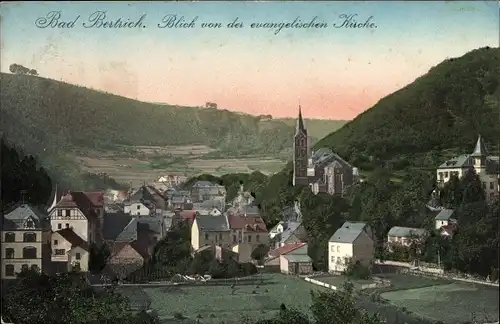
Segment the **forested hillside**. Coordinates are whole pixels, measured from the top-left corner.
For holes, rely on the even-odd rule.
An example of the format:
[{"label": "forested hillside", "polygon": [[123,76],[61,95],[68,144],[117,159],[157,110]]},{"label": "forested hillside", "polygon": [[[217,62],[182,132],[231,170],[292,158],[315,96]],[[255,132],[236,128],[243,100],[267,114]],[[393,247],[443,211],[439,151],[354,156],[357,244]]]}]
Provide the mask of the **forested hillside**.
[{"label": "forested hillside", "polygon": [[316,143],[316,147],[329,147],[356,163],[360,164],[373,158],[387,160],[403,155],[410,162],[415,158],[414,154],[450,149],[462,152],[467,152],[472,150],[479,133],[483,136],[491,151],[496,150],[500,136],[500,107],[499,103],[500,93],[500,49],[487,47],[472,51],[458,58],[447,60],[432,68],[429,72],[402,89],[382,99],[374,106],[366,111],[337,131],[332,133]]},{"label": "forested hillside", "polygon": [[277,119],[261,123],[259,117],[211,108],[205,109],[158,104],[146,103],[111,94],[36,76],[1,73],[1,98],[2,106],[0,127],[7,139],[33,153],[40,151],[58,151],[75,147],[111,147],[118,144],[133,145],[181,145],[202,144],[217,148],[222,151],[243,154],[274,154],[291,147],[294,127]]}]

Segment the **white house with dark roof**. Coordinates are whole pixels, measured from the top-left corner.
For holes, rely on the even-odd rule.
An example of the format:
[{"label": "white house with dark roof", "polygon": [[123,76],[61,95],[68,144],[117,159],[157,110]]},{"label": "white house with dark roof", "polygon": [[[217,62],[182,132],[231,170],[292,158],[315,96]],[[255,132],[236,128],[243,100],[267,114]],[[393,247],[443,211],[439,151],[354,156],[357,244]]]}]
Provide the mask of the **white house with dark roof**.
[{"label": "white house with dark roof", "polygon": [[47,272],[50,262],[50,239],[51,231],[48,216],[43,213],[35,207],[28,204],[18,204],[5,213],[1,218],[1,269],[2,279],[14,279],[19,272],[23,269],[35,268],[45,272]]},{"label": "white house with dark roof", "polygon": [[357,262],[366,267],[371,267],[374,257],[375,249],[373,232],[368,224],[361,222],[351,222],[347,221],[338,229],[330,239],[328,245],[328,256],[329,272],[341,272],[345,271],[349,262]]},{"label": "white house with dark roof", "polygon": [[486,200],[491,200],[499,196],[499,180],[500,170],[499,157],[489,155],[483,139],[479,134],[474,150],[471,154],[466,154],[455,157],[445,162],[439,166],[436,171],[437,175],[438,186],[441,187],[453,176],[460,178],[465,175],[468,170],[473,169],[478,175],[486,195]]},{"label": "white house with dark roof", "polygon": [[286,244],[294,243],[307,242],[307,233],[302,223],[302,214],[300,209],[300,205],[298,201],[296,201],[293,207],[289,207],[283,210],[282,214],[284,219],[281,221],[270,230],[269,235],[270,240],[273,242],[273,246],[271,246],[271,249],[275,249],[280,247]]},{"label": "white house with dark roof", "polygon": [[435,220],[435,228],[438,230],[442,228],[443,226],[447,226],[451,224],[452,223],[456,223],[456,219],[453,218],[454,210],[450,209],[443,209],[436,215]]},{"label": "white house with dark roof", "polygon": [[427,230],[420,228],[415,228],[395,226],[389,230],[388,235],[388,243],[393,244],[397,244],[403,246],[410,246],[413,242],[418,241],[423,242],[428,234]]}]

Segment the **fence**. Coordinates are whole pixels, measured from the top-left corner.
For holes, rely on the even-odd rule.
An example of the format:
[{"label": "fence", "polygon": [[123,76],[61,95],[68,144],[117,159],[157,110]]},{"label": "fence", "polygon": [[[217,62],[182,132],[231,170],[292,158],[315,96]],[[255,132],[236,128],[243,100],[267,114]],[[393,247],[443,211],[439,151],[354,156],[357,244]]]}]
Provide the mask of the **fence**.
[{"label": "fence", "polygon": [[308,277],[307,276],[304,280],[314,284],[317,285],[325,287],[330,289],[337,290],[337,287],[333,285],[325,283],[315,279],[312,279]]}]

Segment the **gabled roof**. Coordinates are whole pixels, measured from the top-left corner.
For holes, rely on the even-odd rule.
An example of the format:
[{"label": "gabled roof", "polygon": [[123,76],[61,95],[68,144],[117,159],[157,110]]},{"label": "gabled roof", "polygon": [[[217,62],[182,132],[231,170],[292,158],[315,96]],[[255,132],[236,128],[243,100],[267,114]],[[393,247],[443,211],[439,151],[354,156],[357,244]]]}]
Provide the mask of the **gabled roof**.
[{"label": "gabled roof", "polygon": [[448,209],[443,209],[436,215],[435,220],[448,220],[453,216],[454,210]]},{"label": "gabled roof", "polygon": [[104,206],[104,192],[102,191],[94,191],[90,192],[83,192],[83,193],[88,199],[92,204],[93,206],[98,208]]},{"label": "gabled roof", "polygon": [[128,202],[133,203],[148,201],[153,202],[155,201],[154,196],[151,194],[146,186],[141,186],[138,190],[133,193],[127,200]]},{"label": "gabled roof", "polygon": [[57,231],[55,232],[62,236],[65,240],[71,243],[72,248],[76,247],[80,247],[85,250],[89,252],[89,247],[86,241],[85,241],[77,234],[71,229],[70,228],[66,228]]},{"label": "gabled roof", "polygon": [[390,229],[388,233],[388,236],[402,237],[408,237],[412,235],[421,236],[425,235],[428,232],[424,229],[420,228],[415,228],[403,227],[395,226]]},{"label": "gabled roof", "polygon": [[270,231],[273,232],[277,232],[277,227],[280,225],[284,226],[283,227],[283,232],[279,233],[280,237],[280,242],[284,243],[291,235],[293,235],[302,224],[303,223],[297,222],[287,222],[281,221]]},{"label": "gabled roof", "polygon": [[3,214],[2,219],[2,228],[5,229],[12,229],[12,230],[24,228],[26,224],[25,223],[30,217],[33,222],[34,229],[40,229],[50,224],[47,223],[48,219],[47,215],[34,206],[29,204],[18,203],[13,206],[9,208],[7,212]]},{"label": "gabled roof", "polygon": [[103,219],[103,236],[105,240],[112,240],[114,241],[130,222],[133,217],[129,214],[125,213],[122,211],[119,212],[105,213]]},{"label": "gabled roof", "polygon": [[[68,191],[60,200],[56,205],[55,208],[77,208],[88,218],[96,218],[97,216],[94,211],[94,208],[98,208],[89,198],[85,192],[74,192]],[[98,195],[91,195],[95,201],[95,203],[98,203]]]},{"label": "gabled roof", "polygon": [[195,221],[200,229],[205,232],[218,231],[216,232],[223,231],[228,231],[230,230],[227,218],[225,215],[212,216],[210,215],[200,215],[195,218]]},{"label": "gabled roof", "polygon": [[370,229],[366,223],[362,222],[352,222],[346,221],[332,236],[328,242],[347,243],[352,243],[358,238],[361,233],[366,232],[371,238]]},{"label": "gabled roof", "polygon": [[290,253],[302,247],[307,247],[307,243],[292,243],[290,244],[286,244],[276,249],[270,251],[269,254],[269,258],[273,258],[277,257],[281,255]]},{"label": "gabled roof", "polygon": [[227,218],[231,229],[245,229],[246,231],[263,232],[267,232],[267,228],[265,223],[261,217],[246,216],[227,214]]},{"label": "gabled roof", "polygon": [[183,210],[185,211],[180,211],[180,216],[185,220],[193,221],[196,215],[197,215],[197,211],[193,210]]}]

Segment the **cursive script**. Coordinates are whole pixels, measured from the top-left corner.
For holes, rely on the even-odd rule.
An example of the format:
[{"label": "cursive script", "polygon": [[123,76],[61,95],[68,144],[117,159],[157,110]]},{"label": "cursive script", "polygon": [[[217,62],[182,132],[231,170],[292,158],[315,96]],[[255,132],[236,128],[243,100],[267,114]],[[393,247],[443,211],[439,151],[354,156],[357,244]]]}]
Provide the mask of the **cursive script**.
[{"label": "cursive script", "polygon": [[75,18],[71,20],[63,20],[61,11],[49,11],[45,17],[40,17],[36,19],[35,23],[36,27],[41,28],[48,28],[46,27],[55,28],[74,28],[76,23],[80,18],[80,14]]},{"label": "cursive script", "polygon": [[356,17],[357,19],[358,14],[342,14],[338,17],[340,18],[340,22],[335,22],[332,27],[339,28],[365,28],[370,29],[377,28],[377,25],[372,21],[374,16],[370,16],[369,18],[362,22],[357,21]]},{"label": "cursive script", "polygon": [[84,28],[145,28],[144,21],[147,15],[143,14],[139,19],[134,19],[121,17],[112,20],[108,19],[106,11],[96,11],[89,16],[86,22],[82,23]]}]

